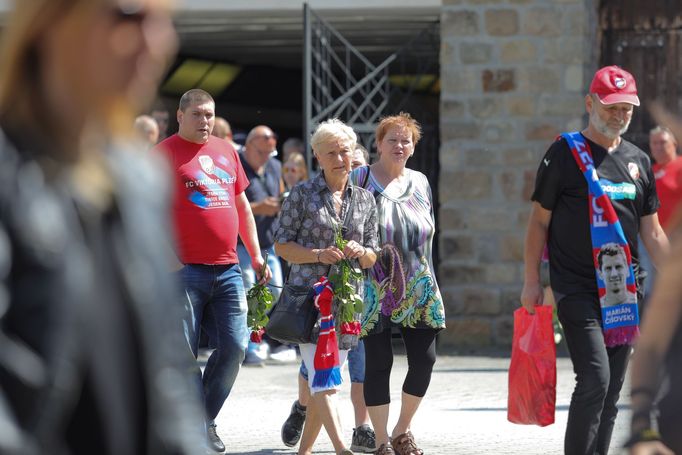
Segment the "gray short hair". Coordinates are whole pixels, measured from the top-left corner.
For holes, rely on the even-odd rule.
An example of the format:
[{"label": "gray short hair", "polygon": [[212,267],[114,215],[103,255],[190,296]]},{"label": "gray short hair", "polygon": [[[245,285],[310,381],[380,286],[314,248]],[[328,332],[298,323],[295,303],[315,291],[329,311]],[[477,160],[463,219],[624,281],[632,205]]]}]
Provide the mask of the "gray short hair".
[{"label": "gray short hair", "polygon": [[314,151],[318,149],[320,145],[328,143],[335,139],[350,143],[350,149],[354,150],[357,143],[357,136],[353,129],[337,118],[333,118],[320,123],[311,137],[311,146]]}]

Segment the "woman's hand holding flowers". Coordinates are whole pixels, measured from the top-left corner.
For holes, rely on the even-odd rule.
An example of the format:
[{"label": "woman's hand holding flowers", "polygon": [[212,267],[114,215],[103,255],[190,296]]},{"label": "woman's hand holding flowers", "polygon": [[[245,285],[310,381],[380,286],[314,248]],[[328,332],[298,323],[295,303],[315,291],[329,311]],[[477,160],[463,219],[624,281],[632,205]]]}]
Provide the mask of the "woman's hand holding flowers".
[{"label": "woman's hand holding flowers", "polygon": [[348,241],[343,250],[343,253],[345,257],[350,259],[363,257],[366,253],[366,248],[353,240]]},{"label": "woman's hand holding flowers", "polygon": [[344,253],[340,249],[335,246],[331,246],[324,249],[318,250],[318,262],[329,265],[333,265],[345,258]]}]

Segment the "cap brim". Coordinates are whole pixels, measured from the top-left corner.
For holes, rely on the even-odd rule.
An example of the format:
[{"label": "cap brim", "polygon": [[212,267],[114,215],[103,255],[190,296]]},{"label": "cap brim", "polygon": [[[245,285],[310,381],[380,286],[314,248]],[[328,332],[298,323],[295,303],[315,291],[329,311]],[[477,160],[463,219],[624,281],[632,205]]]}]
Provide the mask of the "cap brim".
[{"label": "cap brim", "polygon": [[635,106],[640,106],[640,101],[637,95],[617,93],[612,93],[614,94],[602,95],[596,94],[602,104],[607,105],[615,104],[620,103],[627,103],[631,104]]}]

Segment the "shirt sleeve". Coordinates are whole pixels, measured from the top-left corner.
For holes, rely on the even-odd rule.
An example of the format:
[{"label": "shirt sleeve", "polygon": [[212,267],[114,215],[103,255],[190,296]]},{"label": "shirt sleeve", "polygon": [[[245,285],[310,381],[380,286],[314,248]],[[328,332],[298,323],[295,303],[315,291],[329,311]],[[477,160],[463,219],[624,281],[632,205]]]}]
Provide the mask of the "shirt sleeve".
[{"label": "shirt sleeve", "polygon": [[235,195],[238,195],[245,191],[250,184],[250,182],[244,170],[240,160],[239,155],[232,147],[230,147],[232,152],[235,163],[236,174],[235,191]]},{"label": "shirt sleeve", "polygon": [[299,230],[300,230],[304,213],[304,198],[301,190],[304,185],[296,185],[291,191],[288,197],[285,198],[282,204],[279,218],[276,222],[276,227],[274,237],[274,241],[278,243],[284,243],[297,240]]},{"label": "shirt sleeve", "polygon": [[350,176],[350,179],[353,184],[362,188],[367,188],[368,174],[370,170],[370,166],[369,165],[363,166],[357,168],[353,170]]},{"label": "shirt sleeve", "polygon": [[537,202],[544,208],[548,210],[553,210],[560,196],[562,187],[561,179],[562,173],[564,152],[567,147],[564,139],[560,139],[551,145],[545,154],[540,164],[537,172],[534,191],[530,200]]},{"label": "shirt sleeve", "polygon": [[647,181],[643,203],[642,216],[647,216],[657,212],[657,211],[660,206],[660,202],[657,193],[654,173],[650,161],[645,161]]}]

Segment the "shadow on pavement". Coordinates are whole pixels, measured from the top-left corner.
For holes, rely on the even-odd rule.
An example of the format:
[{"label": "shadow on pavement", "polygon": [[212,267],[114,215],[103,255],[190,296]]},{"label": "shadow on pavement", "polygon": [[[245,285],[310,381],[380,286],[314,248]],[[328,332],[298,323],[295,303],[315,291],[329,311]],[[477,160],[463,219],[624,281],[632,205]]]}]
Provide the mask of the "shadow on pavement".
[{"label": "shadow on pavement", "polygon": [[[480,407],[476,408],[454,408],[446,409],[447,411],[460,412],[498,412],[507,411],[507,407]],[[568,411],[570,406],[566,405],[559,405],[554,408],[558,411]],[[630,404],[620,404],[616,406],[620,410],[630,410]]]},{"label": "shadow on pavement", "polygon": [[509,368],[450,368],[444,369],[434,368],[434,373],[438,372],[439,373],[507,373]]},{"label": "shadow on pavement", "polygon": [[[281,449],[261,449],[254,451],[242,451],[238,452],[241,455],[256,455],[277,454],[292,454],[296,451]],[[228,454],[234,453],[229,451],[225,453]]]}]

